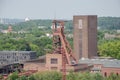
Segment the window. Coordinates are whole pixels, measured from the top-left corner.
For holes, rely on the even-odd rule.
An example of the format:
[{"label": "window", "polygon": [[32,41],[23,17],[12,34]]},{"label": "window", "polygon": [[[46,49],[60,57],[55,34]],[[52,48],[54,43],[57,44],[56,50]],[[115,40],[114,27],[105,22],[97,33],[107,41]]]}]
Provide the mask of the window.
[{"label": "window", "polygon": [[116,73],[117,76],[120,74]]},{"label": "window", "polygon": [[82,19],[79,19],[79,23],[78,21],[79,27],[77,28],[82,29],[83,23]]},{"label": "window", "polygon": [[107,73],[105,71],[104,76],[107,77]]},{"label": "window", "polygon": [[56,58],[51,58],[51,64],[57,64],[58,63],[58,59]]},{"label": "window", "polygon": [[26,59],[26,56],[24,56],[24,59]]}]

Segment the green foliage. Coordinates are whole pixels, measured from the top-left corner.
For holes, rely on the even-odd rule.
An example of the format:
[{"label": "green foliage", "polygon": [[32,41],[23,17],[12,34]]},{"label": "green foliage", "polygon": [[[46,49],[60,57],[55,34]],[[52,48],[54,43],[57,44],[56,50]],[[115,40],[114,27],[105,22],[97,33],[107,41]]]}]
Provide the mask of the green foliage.
[{"label": "green foliage", "polygon": [[3,78],[3,77],[0,73],[0,80],[4,79]]},{"label": "green foliage", "polygon": [[[52,38],[46,37],[45,35],[46,33],[50,33],[53,31],[50,29],[52,24],[52,20],[31,20],[29,21],[20,23],[11,25],[13,29],[13,31],[18,31],[22,30],[27,32],[25,33],[12,33],[4,34],[0,33],[0,50],[15,50],[26,51],[24,50],[31,51],[29,50],[35,51],[37,52],[37,56],[39,56],[43,55],[47,53],[51,53],[52,51]],[[120,44],[119,40],[114,39],[112,40],[106,40],[104,39],[104,35],[105,33],[114,34],[119,34],[114,30],[119,29],[120,29],[120,18],[114,17],[99,17],[98,20],[98,25],[100,28],[100,30],[98,30],[98,37],[97,35],[98,43],[98,52],[100,56],[110,56],[115,58],[120,59]],[[65,34],[71,34],[73,29],[72,20],[70,20],[65,23]],[[7,29],[9,25],[5,24],[0,24],[0,29]],[[69,42],[73,49],[73,38],[68,38],[67,36],[67,38]],[[107,30],[102,30],[105,29]]]},{"label": "green foliage", "polygon": [[110,76],[106,77],[105,80],[120,80],[120,75],[117,75],[113,73],[111,73]]},{"label": "green foliage", "polygon": [[17,77],[19,77],[17,72],[15,72],[9,75],[7,80],[15,80],[19,78]]},{"label": "green foliage", "polygon": [[61,80],[62,78],[62,77],[61,73],[55,71],[49,72],[50,71],[46,71],[44,72],[40,72],[34,75],[35,79],[36,80]]},{"label": "green foliage", "polygon": [[107,56],[115,58],[120,59],[120,40],[118,38],[117,40],[115,39],[113,40],[106,40],[100,44],[98,46],[98,51],[100,56],[105,56],[106,57]]},{"label": "green foliage", "polygon": [[[49,30],[50,29],[52,24],[52,20],[47,20],[49,19],[43,20],[39,19],[37,20],[32,20],[25,22],[23,22],[11,25],[14,31],[24,30],[31,31],[34,29],[38,29],[38,27],[42,27],[46,29],[44,30]],[[120,29],[120,17],[98,17],[98,25],[100,29],[112,30],[115,29],[113,30]],[[65,28],[71,30],[73,30],[73,21],[72,20],[68,20],[65,25]],[[0,29],[7,29],[9,25],[7,24],[0,24]]]},{"label": "green foliage", "polygon": [[[51,71],[45,71],[43,72],[39,72],[29,76],[25,76],[25,75],[19,77],[17,73],[14,73],[9,76],[7,80],[62,80],[62,76],[61,72]],[[72,72],[68,72],[70,73],[66,75],[66,80],[119,80],[120,79],[120,75],[118,75],[111,73],[110,76],[106,77],[103,77],[100,73],[96,73],[82,72],[75,72],[77,73],[70,71]]]},{"label": "green foliage", "polygon": [[[113,30],[120,29],[120,17],[98,17],[98,25],[100,28],[101,29],[106,29],[110,30],[115,29]],[[28,30],[30,30],[34,27],[43,26],[47,29],[50,29],[50,27],[52,24],[52,20],[32,20],[30,21],[21,23],[14,26],[13,28],[17,30],[23,29]],[[71,30],[73,29],[73,21],[72,20],[68,20],[65,25],[65,28]],[[17,27],[18,26],[20,27]]]},{"label": "green foliage", "polygon": [[115,29],[113,30],[120,29],[120,17],[99,17],[98,20],[98,26],[102,29],[112,30]]},{"label": "green foliage", "polygon": [[28,77],[27,77],[23,75],[24,76],[22,76],[16,79],[19,80],[29,80]]},{"label": "green foliage", "polygon": [[98,41],[103,40],[105,32],[104,31],[98,30],[97,37]]},{"label": "green foliage", "polygon": [[27,35],[29,34],[25,34],[25,35],[25,37],[21,38],[12,38],[14,37],[9,34],[1,34],[0,38],[1,36],[0,43],[0,48],[1,52],[3,50],[8,50],[12,51],[10,50],[17,51],[32,51],[30,50],[35,51],[37,52],[37,56],[43,55],[46,54],[48,48],[50,51],[52,48],[52,39],[48,37],[44,36],[45,37],[38,37],[30,36],[26,36]]},{"label": "green foliage", "polygon": [[90,72],[87,72],[83,73],[79,73],[78,78],[78,79],[85,80],[94,80],[92,76],[93,74],[88,73]]},{"label": "green foliage", "polygon": [[116,35],[116,33],[118,37],[120,34],[119,34],[114,30],[98,30],[98,36],[97,34],[98,40],[98,55],[106,57],[111,57],[115,58],[120,59],[120,38],[117,38],[105,39],[104,36],[105,33]]},{"label": "green foliage", "polygon": [[34,76],[35,75],[32,75],[28,77],[28,80],[36,80]]},{"label": "green foliage", "polygon": [[99,73],[94,73],[96,74],[93,74],[92,78],[93,76],[93,80],[103,80],[103,76]]},{"label": "green foliage", "polygon": [[67,76],[67,80],[76,80],[77,77],[76,76],[77,74],[72,71],[70,71],[70,72]]},{"label": "green foliage", "polygon": [[98,73],[91,73],[87,72],[81,73],[82,72],[77,73],[71,72],[67,75],[67,80],[103,80],[105,78],[103,76]]}]

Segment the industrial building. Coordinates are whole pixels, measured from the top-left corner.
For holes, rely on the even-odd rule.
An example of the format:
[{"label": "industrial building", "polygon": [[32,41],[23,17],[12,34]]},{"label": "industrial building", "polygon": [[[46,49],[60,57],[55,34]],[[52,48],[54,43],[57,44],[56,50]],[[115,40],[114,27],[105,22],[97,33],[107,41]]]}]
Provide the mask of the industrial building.
[{"label": "industrial building", "polygon": [[108,76],[112,73],[114,73],[119,76],[120,72],[120,60],[109,58],[101,58],[97,56],[97,16],[95,15],[83,15],[81,16],[73,16],[74,38],[73,36],[74,41],[73,46],[74,44],[74,52],[73,52],[71,47],[68,42],[64,34],[64,21],[60,20],[53,20],[52,26],[53,38],[53,52],[51,53],[46,54],[46,55],[41,57],[41,58],[36,59],[35,60],[36,56],[35,52],[30,51],[1,51],[0,54],[0,58],[1,60],[0,65],[6,64],[19,63],[24,62],[24,70],[32,70],[39,71],[52,70],[61,71],[62,73],[63,80],[65,80],[66,74],[71,70],[75,71],[76,72],[80,72],[91,71],[89,72],[94,73],[98,72],[107,77]]},{"label": "industrial building", "polygon": [[35,59],[36,59],[36,52],[32,51],[0,51],[0,74],[8,74],[17,70],[18,71],[20,72],[23,68],[24,66],[24,62],[29,61]]},{"label": "industrial building", "polygon": [[0,66],[2,66],[16,63],[23,63],[23,62],[31,60],[36,58],[36,52],[32,51],[0,51]]},{"label": "industrial building", "polygon": [[83,64],[92,65],[93,66],[90,70],[91,73],[101,73],[102,75],[107,77],[108,76],[112,73],[116,74],[116,75],[120,74],[120,60],[108,58],[95,58],[93,59],[81,59],[79,60],[79,64]]},{"label": "industrial building", "polygon": [[82,16],[77,15],[75,16],[73,16],[73,20],[74,34],[73,32],[74,38],[73,37],[74,43],[74,53],[77,59],[78,60],[82,58],[92,58],[96,56],[97,56],[97,16],[95,15],[80,15]]},{"label": "industrial building", "polygon": [[[58,20],[53,21],[53,49],[54,49],[52,53],[51,54],[47,54],[43,57],[35,60],[29,61],[24,64],[25,65],[24,69],[27,70],[36,70],[40,71],[47,70],[53,70],[62,71],[63,73],[63,78],[66,74],[66,73],[70,71],[70,70],[83,72],[86,71],[91,71],[89,72],[94,73],[98,72],[102,74],[104,76],[108,76],[112,73],[115,73],[116,75],[120,74],[120,60],[107,58],[101,58],[97,56],[97,16],[95,15],[86,15],[82,16],[84,15],[80,16],[75,16],[73,17],[74,35],[74,53],[73,53],[71,48],[69,44],[66,39],[63,30],[64,32],[64,26],[63,21],[56,21]],[[40,62],[43,61],[43,63]]]},{"label": "industrial building", "polygon": [[120,74],[120,60],[107,58],[101,58],[97,56],[97,16],[95,15],[75,15],[77,16],[73,16],[73,20],[74,34],[73,32],[74,38],[73,37],[74,41],[74,52],[75,56],[78,61],[78,64],[85,64],[89,66],[91,65],[93,67],[88,70],[92,73],[100,72],[98,73],[100,73],[104,76],[108,76],[112,73],[115,73],[116,75]]},{"label": "industrial building", "polygon": [[[54,49],[52,53],[48,54],[47,54],[43,57],[35,60],[29,61],[24,64],[25,65],[24,69],[27,70],[36,70],[40,71],[47,70],[52,70],[61,71],[63,74],[63,80],[65,80],[65,74],[71,70],[72,70],[76,72],[83,72],[88,71],[92,73],[94,73],[98,72],[102,74],[102,75],[107,77],[108,76],[112,73],[116,74],[116,75],[120,74],[120,60],[109,58],[102,58],[97,56],[97,16],[95,15],[86,15],[82,16],[84,15],[80,16],[75,16],[73,17],[74,33],[74,53],[73,53],[71,48],[69,44],[66,39],[63,31],[64,31],[63,21],[56,21],[58,20],[53,21],[53,49]],[[57,24],[58,22],[60,25],[60,26]],[[43,61],[43,63],[40,62]]]}]

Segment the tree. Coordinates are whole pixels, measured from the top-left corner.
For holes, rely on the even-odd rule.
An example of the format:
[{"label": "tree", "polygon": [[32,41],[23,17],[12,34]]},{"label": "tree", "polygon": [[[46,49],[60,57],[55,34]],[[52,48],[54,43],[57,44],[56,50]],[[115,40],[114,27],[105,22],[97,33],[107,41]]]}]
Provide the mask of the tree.
[{"label": "tree", "polygon": [[31,51],[31,47],[30,47],[29,43],[26,43],[26,51]]},{"label": "tree", "polygon": [[115,58],[120,59],[120,42],[118,38],[118,40],[114,39],[115,40],[107,40],[102,43],[98,46],[98,51],[100,56],[107,56]]}]

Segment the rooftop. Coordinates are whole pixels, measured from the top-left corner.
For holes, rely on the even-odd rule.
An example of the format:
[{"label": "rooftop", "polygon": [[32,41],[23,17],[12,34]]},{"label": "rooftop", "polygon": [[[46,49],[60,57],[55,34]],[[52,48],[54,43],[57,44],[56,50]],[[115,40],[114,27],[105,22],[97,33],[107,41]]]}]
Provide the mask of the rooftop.
[{"label": "rooftop", "polygon": [[104,68],[105,67],[109,67],[116,68],[120,68],[120,60],[114,59],[80,59],[79,62],[81,64],[93,64],[91,65],[98,64],[102,64]]},{"label": "rooftop", "polygon": [[34,51],[0,51],[0,54],[5,53],[27,53],[36,52]]}]

